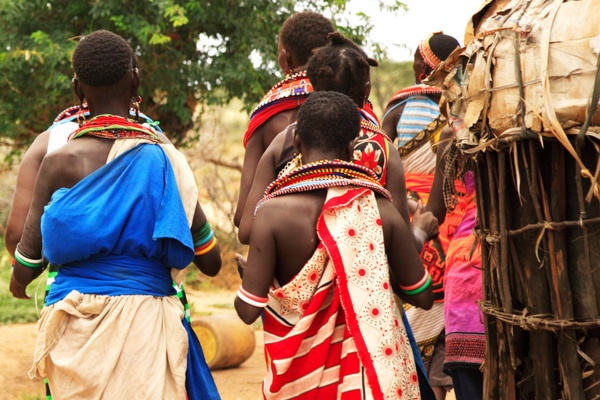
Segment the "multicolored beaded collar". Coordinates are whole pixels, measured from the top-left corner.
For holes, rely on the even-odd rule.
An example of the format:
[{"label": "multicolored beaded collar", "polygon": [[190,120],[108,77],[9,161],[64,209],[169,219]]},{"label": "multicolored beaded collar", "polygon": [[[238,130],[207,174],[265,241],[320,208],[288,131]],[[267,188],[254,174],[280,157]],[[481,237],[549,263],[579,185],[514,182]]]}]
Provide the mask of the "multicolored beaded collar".
[{"label": "multicolored beaded collar", "polygon": [[111,115],[99,115],[87,121],[70,135],[68,139],[69,141],[85,135],[111,139],[136,138],[143,138],[158,143],[163,143],[159,136],[152,130],[143,126],[138,123],[119,116]]},{"label": "multicolored beaded collar", "polygon": [[313,88],[312,85],[307,77],[306,71],[300,71],[288,76],[283,80],[274,85],[264,97],[252,112],[250,116],[251,120],[255,115],[262,108],[269,104],[281,99],[293,96],[300,96],[307,95],[313,92]]},{"label": "multicolored beaded collar", "polygon": [[325,160],[307,164],[297,168],[282,176],[270,184],[265,191],[265,196],[258,202],[254,214],[267,201],[275,197],[287,194],[296,193],[341,186],[358,186],[367,188],[382,195],[391,201],[391,194],[379,184],[373,171],[365,167],[344,161],[338,160]]},{"label": "multicolored beaded collar", "polygon": [[381,135],[388,140],[391,141],[391,140],[387,135],[381,128],[369,121],[364,119],[361,119],[361,127],[363,130],[369,131],[377,135]]}]

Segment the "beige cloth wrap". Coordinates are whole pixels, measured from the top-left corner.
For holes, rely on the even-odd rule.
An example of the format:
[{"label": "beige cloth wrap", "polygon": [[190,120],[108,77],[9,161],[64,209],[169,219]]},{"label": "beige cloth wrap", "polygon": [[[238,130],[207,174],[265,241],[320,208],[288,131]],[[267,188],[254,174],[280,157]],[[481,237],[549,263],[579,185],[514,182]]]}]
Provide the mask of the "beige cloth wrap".
[{"label": "beige cloth wrap", "polygon": [[[30,377],[48,378],[53,400],[74,399],[186,399],[185,378],[187,363],[188,339],[181,321],[183,317],[183,305],[176,297],[86,295],[73,291],[64,299],[42,310],[33,366],[29,372]],[[160,144],[170,160],[178,186],[189,225],[191,225],[198,199],[198,192],[193,173],[183,155],[172,144]],[[154,143],[144,139],[116,140],[107,159],[107,163],[136,145],[144,143]]]},{"label": "beige cloth wrap", "polygon": [[85,295],[73,290],[65,299],[42,309],[33,365],[29,373],[30,377],[48,378],[53,400],[133,399],[186,399],[185,382],[188,345],[187,334],[182,324],[183,310],[181,302],[175,297]]}]

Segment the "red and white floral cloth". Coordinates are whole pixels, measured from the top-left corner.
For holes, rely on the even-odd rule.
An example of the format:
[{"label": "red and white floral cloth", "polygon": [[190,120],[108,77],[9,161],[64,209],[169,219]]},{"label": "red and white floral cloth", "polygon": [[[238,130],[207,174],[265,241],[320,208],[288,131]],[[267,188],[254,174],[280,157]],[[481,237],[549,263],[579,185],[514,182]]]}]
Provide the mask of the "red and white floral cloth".
[{"label": "red and white floral cloth", "polygon": [[265,399],[420,399],[418,378],[413,356],[404,325],[389,283],[389,268],[385,251],[381,221],[375,197],[371,190],[349,186],[330,188],[317,225],[318,235],[321,241],[313,256],[294,279],[280,288],[275,282],[270,291],[264,322],[266,352],[270,363],[263,387]]}]

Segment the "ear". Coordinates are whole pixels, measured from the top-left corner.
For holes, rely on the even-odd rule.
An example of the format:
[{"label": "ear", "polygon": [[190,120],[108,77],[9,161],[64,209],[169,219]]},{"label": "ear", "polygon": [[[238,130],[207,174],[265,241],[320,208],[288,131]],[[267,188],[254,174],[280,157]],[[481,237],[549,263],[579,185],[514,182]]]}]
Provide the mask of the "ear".
[{"label": "ear", "polygon": [[365,104],[369,98],[372,87],[370,76],[370,71],[368,77],[368,78],[364,85],[363,89],[364,95],[364,101],[360,108],[363,108]]},{"label": "ear", "polygon": [[348,144],[347,149],[346,147],[347,154],[348,156],[346,160],[352,163],[353,159],[354,150],[356,146],[359,139],[358,135],[357,137],[351,140]]},{"label": "ear", "polygon": [[140,83],[139,69],[136,67],[132,69],[132,78],[131,82],[132,88],[132,96],[137,95]]},{"label": "ear", "polygon": [[300,151],[301,149],[301,141],[299,137],[297,132],[297,128],[294,128],[293,131],[293,144],[296,149],[296,150]]},{"label": "ear", "polygon": [[75,75],[72,79],[72,87],[74,92],[76,96],[79,100],[81,105],[82,104],[83,104],[85,97],[80,82],[76,76]]}]

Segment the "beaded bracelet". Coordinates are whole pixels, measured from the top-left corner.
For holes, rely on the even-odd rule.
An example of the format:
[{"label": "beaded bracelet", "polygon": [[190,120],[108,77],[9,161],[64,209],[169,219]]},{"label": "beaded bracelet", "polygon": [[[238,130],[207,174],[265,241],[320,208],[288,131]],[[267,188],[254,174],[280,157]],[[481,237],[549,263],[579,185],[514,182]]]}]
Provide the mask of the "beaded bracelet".
[{"label": "beaded bracelet", "polygon": [[407,286],[400,286],[403,293],[407,295],[415,295],[420,293],[424,291],[431,285],[432,281],[431,277],[426,270],[423,277],[420,281],[415,284]]},{"label": "beaded bracelet", "polygon": [[194,248],[194,252],[195,256],[200,256],[205,254],[211,251],[216,245],[217,241],[216,242],[216,237],[213,236],[211,240],[207,243],[204,245],[197,247]]},{"label": "beaded bracelet", "polygon": [[207,220],[200,230],[194,233],[193,232],[194,249],[195,256],[199,256],[207,253],[215,247],[216,243],[216,238]]},{"label": "beaded bracelet", "polygon": [[267,306],[268,301],[268,297],[260,297],[252,294],[247,291],[240,286],[238,290],[237,295],[241,300],[248,304],[259,308],[263,308]]},{"label": "beaded bracelet", "polygon": [[32,259],[25,256],[19,251],[18,245],[17,245],[14,253],[14,257],[16,261],[25,266],[31,268],[39,268],[43,267],[43,258],[37,259]]}]

